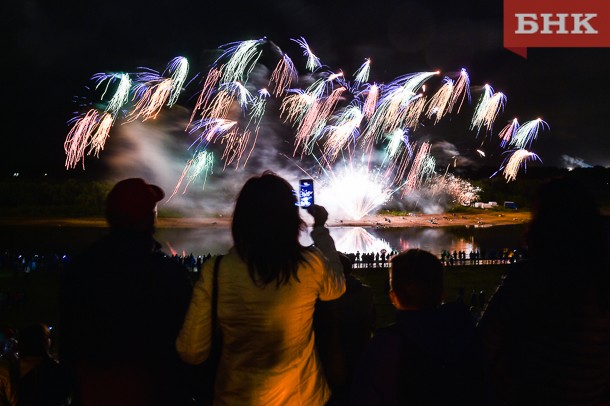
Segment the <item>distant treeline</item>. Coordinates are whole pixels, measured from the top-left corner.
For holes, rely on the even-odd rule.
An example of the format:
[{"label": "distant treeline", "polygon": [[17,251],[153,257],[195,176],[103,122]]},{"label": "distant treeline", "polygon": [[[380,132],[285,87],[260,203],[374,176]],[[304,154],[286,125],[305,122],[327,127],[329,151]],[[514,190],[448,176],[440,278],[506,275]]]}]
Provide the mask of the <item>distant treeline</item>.
[{"label": "distant treeline", "polygon": [[[71,179],[49,179],[45,178],[31,179],[22,177],[0,178],[0,217],[82,217],[91,216],[100,217],[104,215],[104,207],[105,197],[112,187],[113,183],[99,180]],[[590,168],[577,168],[570,171],[563,168],[541,167],[531,167],[525,172],[520,173],[516,181],[508,182],[499,173],[493,177],[488,177],[493,171],[490,167],[473,170],[461,170],[455,174],[482,188],[480,202],[497,201],[500,205],[505,201],[513,201],[521,208],[527,209],[540,183],[550,178],[561,176],[577,179],[590,190],[601,206],[610,207],[610,169],[598,166]]]},{"label": "distant treeline", "polygon": [[497,201],[500,205],[505,201],[514,201],[521,208],[528,208],[533,199],[540,184],[549,179],[556,177],[565,177],[575,179],[584,185],[592,194],[600,206],[610,206],[610,168],[598,166],[590,168],[577,168],[570,170],[564,168],[542,167],[527,168],[527,172],[521,172],[515,181],[507,183],[501,173],[489,178],[489,168],[459,174],[459,176],[469,180],[476,186],[481,187],[480,202]]},{"label": "distant treeline", "polygon": [[38,180],[15,177],[10,179],[0,180],[0,216],[7,217],[46,217],[51,216],[64,217],[104,216],[104,205],[106,196],[112,187],[112,183],[99,181],[91,181],[70,179],[64,180]]}]

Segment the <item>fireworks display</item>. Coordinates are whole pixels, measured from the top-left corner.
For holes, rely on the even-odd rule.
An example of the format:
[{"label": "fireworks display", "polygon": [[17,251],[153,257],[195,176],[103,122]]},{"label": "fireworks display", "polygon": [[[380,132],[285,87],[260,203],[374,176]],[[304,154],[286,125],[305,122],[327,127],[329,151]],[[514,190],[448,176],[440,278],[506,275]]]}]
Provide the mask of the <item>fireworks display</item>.
[{"label": "fireworks display", "polygon": [[[433,143],[422,128],[431,128],[451,115],[464,114],[471,100],[471,84],[466,68],[454,73],[418,72],[400,76],[386,84],[368,81],[375,69],[368,57],[349,77],[340,70],[329,71],[314,53],[305,38],[291,39],[303,50],[305,72],[300,74],[291,58],[267,38],[230,43],[219,48],[223,51],[201,78],[196,97],[191,94],[183,102],[195,100],[185,131],[190,158],[186,160],[182,173],[174,175],[177,181],[171,200],[181,189],[183,195],[195,180],[210,181],[215,171],[243,170],[257,153],[259,138],[267,136],[265,123],[276,122],[290,130],[290,138],[281,140],[290,146],[288,153],[277,153],[276,159],[286,159],[316,181],[321,201],[337,206],[350,218],[358,219],[374,211],[390,200],[401,200],[424,190],[438,196],[448,196],[453,203],[468,204],[475,200],[479,191],[468,182],[451,174],[438,175]],[[188,86],[189,63],[185,57],[175,57],[161,73],[144,67],[135,73],[99,73],[91,77],[101,95],[68,122],[71,127],[65,140],[66,168],[84,167],[85,155],[99,156],[116,123],[155,120],[163,110],[178,104]],[[499,169],[507,181],[514,181],[519,170],[529,160],[540,160],[535,153],[528,151],[541,129],[548,129],[548,124],[540,118],[520,125],[515,118],[498,133],[499,147],[514,149]],[[476,139],[483,128],[486,134],[492,133],[494,124],[506,105],[507,96],[485,84],[470,119],[471,139]],[[269,49],[276,60],[267,70],[257,70]],[[483,160],[486,154],[480,149],[473,148]]]}]

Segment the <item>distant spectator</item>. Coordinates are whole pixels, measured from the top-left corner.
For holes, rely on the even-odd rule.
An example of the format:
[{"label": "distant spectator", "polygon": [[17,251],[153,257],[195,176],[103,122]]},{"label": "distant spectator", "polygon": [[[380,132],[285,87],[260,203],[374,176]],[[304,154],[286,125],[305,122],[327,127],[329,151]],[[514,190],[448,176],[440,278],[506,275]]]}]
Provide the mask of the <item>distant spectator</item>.
[{"label": "distant spectator", "polygon": [[127,179],[117,183],[107,196],[106,213],[111,232],[80,254],[66,270],[62,281],[60,303],[60,359],[72,368],[77,378],[77,401],[87,405],[188,405],[191,400],[187,387],[189,366],[181,362],[174,344],[188,306],[192,288],[187,270],[160,251],[160,245],[154,238],[157,202],[165,196],[159,187],[148,184],[143,179]]},{"label": "distant spectator", "polygon": [[528,260],[517,263],[492,297],[478,325],[492,368],[496,389],[502,405],[597,405],[610,379],[610,272],[607,255],[608,251],[604,221],[587,190],[577,183],[566,179],[554,179],[544,184],[539,190],[528,232]]},{"label": "distant spectator", "polygon": [[352,386],[351,405],[485,405],[490,403],[491,397],[485,374],[485,361],[480,343],[477,339],[474,325],[465,306],[459,303],[441,305],[443,290],[442,265],[437,257],[427,251],[413,249],[392,257],[390,272],[390,297],[394,305],[398,309],[396,323],[379,330],[371,342],[361,361]]}]

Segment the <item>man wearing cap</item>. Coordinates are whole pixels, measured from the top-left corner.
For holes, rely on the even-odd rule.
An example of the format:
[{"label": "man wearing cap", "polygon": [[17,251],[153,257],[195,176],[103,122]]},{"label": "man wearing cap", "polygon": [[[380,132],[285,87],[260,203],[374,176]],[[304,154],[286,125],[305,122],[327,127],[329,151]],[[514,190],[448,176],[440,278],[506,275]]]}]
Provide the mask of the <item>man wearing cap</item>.
[{"label": "man wearing cap", "polygon": [[190,300],[192,286],[187,270],[160,251],[160,245],[154,238],[157,203],[165,196],[163,190],[138,178],[119,181],[107,196],[106,216],[110,229],[109,234],[81,253],[66,271],[62,280],[60,296],[60,355],[62,362],[71,367],[75,378],[75,404],[92,405],[177,405],[188,404],[188,367],[181,362],[176,352],[174,343],[179,331]]}]

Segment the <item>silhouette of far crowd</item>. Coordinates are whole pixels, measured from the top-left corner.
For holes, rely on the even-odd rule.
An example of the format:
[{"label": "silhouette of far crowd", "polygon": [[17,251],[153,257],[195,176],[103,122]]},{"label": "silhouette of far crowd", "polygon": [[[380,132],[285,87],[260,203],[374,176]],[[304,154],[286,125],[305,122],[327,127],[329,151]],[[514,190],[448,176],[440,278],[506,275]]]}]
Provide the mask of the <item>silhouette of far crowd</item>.
[{"label": "silhouette of far crowd", "polygon": [[[610,405],[610,275],[607,231],[594,201],[580,185],[558,178],[541,187],[528,231],[527,254],[516,250],[443,252],[438,257],[422,249],[400,252],[339,254],[325,224],[329,215],[324,207],[315,205],[306,211],[313,217],[312,247],[299,244],[299,233],[305,228],[293,189],[287,181],[269,171],[248,180],[237,197],[232,224],[233,247],[224,256],[165,255],[154,237],[157,204],[164,196],[163,190],[140,179],[127,179],[117,183],[107,197],[108,235],[74,257],[15,257],[5,253],[1,260],[26,277],[33,272],[58,272],[61,276],[60,323],[54,336],[47,325],[37,323],[2,332],[0,352],[0,406],[37,405],[414,405],[520,405],[529,404]],[[483,311],[471,312],[487,303],[485,292],[472,292],[468,307],[463,288],[454,303],[446,300],[442,271],[458,264],[513,263]],[[388,268],[388,295],[397,312],[395,323],[378,327],[372,290],[351,273],[358,266]],[[557,222],[557,215],[570,209],[573,214],[569,224]],[[572,246],[557,256],[557,247]]]}]

